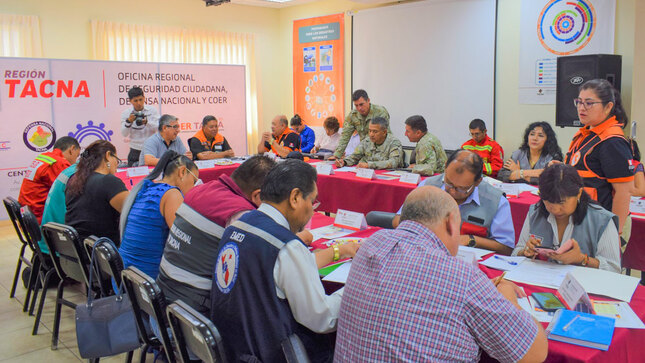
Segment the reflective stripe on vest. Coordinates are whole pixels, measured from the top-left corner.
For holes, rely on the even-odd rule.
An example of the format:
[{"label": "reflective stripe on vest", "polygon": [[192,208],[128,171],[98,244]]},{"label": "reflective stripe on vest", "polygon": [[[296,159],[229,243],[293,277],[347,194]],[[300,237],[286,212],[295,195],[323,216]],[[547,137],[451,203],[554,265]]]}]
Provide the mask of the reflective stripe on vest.
[{"label": "reflective stripe on vest", "polygon": [[207,279],[180,268],[172,264],[164,257],[162,257],[159,268],[164,272],[166,276],[171,276],[173,280],[180,282],[198,289],[210,291],[212,283],[211,279]]},{"label": "reflective stripe on vest", "polygon": [[492,146],[490,145],[485,145],[481,146],[475,145],[465,145],[464,144],[463,149],[469,150],[480,151],[485,151],[492,152]]},{"label": "reflective stripe on vest", "polygon": [[55,163],[57,160],[51,157],[47,156],[43,154],[39,154],[35,159],[41,161],[50,165]]}]

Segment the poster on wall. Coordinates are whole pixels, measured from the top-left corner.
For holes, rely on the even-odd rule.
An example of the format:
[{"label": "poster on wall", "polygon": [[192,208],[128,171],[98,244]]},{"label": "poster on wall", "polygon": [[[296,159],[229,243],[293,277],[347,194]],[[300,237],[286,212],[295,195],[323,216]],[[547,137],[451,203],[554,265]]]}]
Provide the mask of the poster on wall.
[{"label": "poster on wall", "polygon": [[299,114],[308,126],[322,126],[325,119],[330,116],[335,116],[342,125],[344,113],[344,13],[326,16],[299,20],[294,21],[293,34],[293,75],[294,113]]},{"label": "poster on wall", "polygon": [[519,79],[519,104],[554,104],[556,91],[557,57],[561,56],[595,54],[614,54],[615,0],[523,0],[521,6],[521,19]]},{"label": "poster on wall", "polygon": [[[0,195],[18,197],[21,184],[27,170],[34,158],[42,152],[51,150],[57,139],[63,136],[74,136],[84,147],[97,140],[108,140],[116,146],[118,156],[126,161],[129,150],[128,139],[122,136],[120,115],[127,108],[132,109],[126,91],[135,86],[142,86],[147,104],[153,106],[162,114],[171,114],[178,117],[180,126],[179,136],[184,144],[200,129],[203,116],[211,114],[219,120],[219,132],[225,136],[237,155],[245,155],[247,150],[245,83],[245,67],[237,65],[215,65],[86,61],[18,58],[0,58],[0,71],[2,75],[0,86],[0,179]],[[4,207],[0,212],[0,218],[6,218]]]}]

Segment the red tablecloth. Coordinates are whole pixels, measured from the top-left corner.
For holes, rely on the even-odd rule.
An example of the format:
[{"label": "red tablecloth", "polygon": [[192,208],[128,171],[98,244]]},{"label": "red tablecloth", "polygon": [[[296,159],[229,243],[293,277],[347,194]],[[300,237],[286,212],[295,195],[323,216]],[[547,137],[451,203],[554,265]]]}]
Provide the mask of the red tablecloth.
[{"label": "red tablecloth", "polygon": [[[602,351],[595,349],[549,340],[549,353],[547,358],[547,362],[631,362],[645,362],[645,351],[638,347],[645,341],[645,330],[637,329],[616,328],[608,351]],[[645,287],[639,285],[636,290],[629,304],[641,320],[645,320]],[[524,284],[517,284],[523,287],[528,295],[534,292],[554,292],[556,290]],[[501,275],[501,271],[491,269],[480,264],[479,268],[491,278]],[[592,299],[599,300],[612,300],[607,298],[591,295]],[[549,324],[543,323],[544,328]]]},{"label": "red tablecloth", "polygon": [[631,235],[628,243],[622,257],[622,263],[623,267],[642,271],[645,271],[645,219],[639,218],[632,218],[632,224]]},{"label": "red tablecloth", "polygon": [[[231,164],[233,165],[220,166],[216,166],[212,168],[202,169],[199,170],[199,178],[205,183],[209,181],[217,179],[220,175],[224,174],[231,175],[235,169],[240,165],[238,164]],[[125,171],[120,171],[115,174],[117,177],[121,179],[129,190],[135,185],[145,178],[145,176],[139,176],[131,178],[127,176],[127,171],[123,170]]]},{"label": "red tablecloth", "polygon": [[[605,351],[549,340],[549,352],[546,362],[596,362],[600,363],[609,362],[645,362],[645,350],[641,350],[640,345],[645,339],[645,330],[636,329],[616,328],[609,350]],[[641,320],[645,320],[645,287],[639,284],[629,304]],[[331,218],[322,216],[316,213],[312,222],[312,229],[334,222]],[[554,292],[556,290],[524,284],[517,284],[524,288],[527,295],[536,292]],[[490,278],[501,275],[502,271],[491,269],[480,264],[479,268]],[[379,229],[369,229],[350,235],[358,237],[367,237]],[[342,284],[326,286],[331,291],[340,288]],[[605,298],[592,295],[592,299],[603,300],[612,300]],[[544,328],[549,324],[543,323]]]},{"label": "red tablecloth", "polygon": [[[382,180],[378,179],[368,180],[356,177],[355,173],[349,172],[337,172],[333,175],[319,175],[317,184],[320,204],[318,211],[330,212],[334,213],[339,209],[343,209],[363,213],[367,213],[374,210],[390,212],[397,212],[407,196],[416,186],[411,184],[399,182],[398,178],[394,180]],[[382,175],[387,172],[378,170],[375,174]]]},{"label": "red tablecloth", "polygon": [[509,200],[515,233],[516,244],[522,227],[529,210],[529,207],[539,201],[539,197],[535,195],[530,192],[523,192],[516,198],[509,198]]}]

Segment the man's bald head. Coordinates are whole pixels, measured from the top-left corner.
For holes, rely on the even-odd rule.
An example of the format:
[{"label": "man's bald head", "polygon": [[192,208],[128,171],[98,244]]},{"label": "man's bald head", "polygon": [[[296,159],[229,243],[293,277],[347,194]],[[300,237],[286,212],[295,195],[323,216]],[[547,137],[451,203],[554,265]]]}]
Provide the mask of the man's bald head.
[{"label": "man's bald head", "polygon": [[446,169],[452,165],[451,169],[453,169],[459,174],[463,174],[466,170],[472,173],[474,177],[475,182],[479,181],[482,177],[483,163],[483,159],[477,154],[471,151],[463,149],[459,149],[452,153],[446,162]]},{"label": "man's bald head", "polygon": [[424,186],[416,189],[411,192],[406,199],[402,208],[401,218],[401,222],[408,220],[420,223],[432,231],[444,244],[453,257],[457,254],[459,243],[460,215],[457,203],[448,193],[434,186]]},{"label": "man's bald head", "polygon": [[414,189],[407,197],[402,208],[401,221],[409,220],[418,222],[427,226],[434,225],[442,220],[452,212],[459,209],[454,199],[444,191],[434,186],[424,186]]}]

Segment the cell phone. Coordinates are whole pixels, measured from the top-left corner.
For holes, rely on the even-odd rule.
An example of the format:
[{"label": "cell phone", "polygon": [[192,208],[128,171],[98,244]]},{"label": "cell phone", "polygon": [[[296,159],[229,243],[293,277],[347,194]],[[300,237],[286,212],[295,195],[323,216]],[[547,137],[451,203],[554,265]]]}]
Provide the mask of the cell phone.
[{"label": "cell phone", "polygon": [[545,257],[546,258],[550,257],[550,255],[554,254],[556,250],[556,248],[551,246],[536,246],[535,249],[539,256]]},{"label": "cell phone", "polygon": [[541,293],[532,293],[531,295],[544,311],[553,312],[559,309],[564,309],[565,307],[559,299],[552,293],[545,292]]}]

